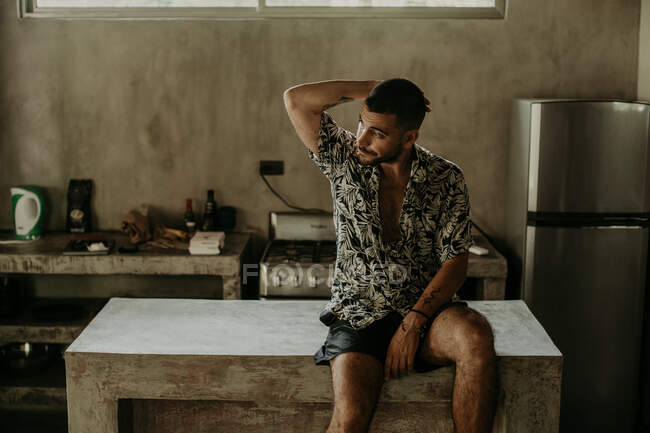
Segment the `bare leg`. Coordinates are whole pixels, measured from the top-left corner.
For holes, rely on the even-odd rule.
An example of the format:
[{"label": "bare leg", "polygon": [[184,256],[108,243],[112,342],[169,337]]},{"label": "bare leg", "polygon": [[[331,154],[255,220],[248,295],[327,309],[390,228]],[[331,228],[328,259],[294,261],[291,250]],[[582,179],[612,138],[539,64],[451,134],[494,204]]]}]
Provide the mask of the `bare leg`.
[{"label": "bare leg", "polygon": [[332,374],[334,397],[334,407],[332,419],[326,433],[363,433],[367,432],[383,383],[383,366],[379,360],[367,354],[352,352],[338,355],[330,361]]},{"label": "bare leg", "polygon": [[456,306],[445,309],[434,321],[426,339],[422,342],[418,355],[424,360],[435,365],[445,365],[456,362],[456,371],[452,401],[453,415],[456,433],[489,433],[492,429],[498,390],[497,382],[496,357],[494,350],[492,329],[484,316],[469,307]]}]

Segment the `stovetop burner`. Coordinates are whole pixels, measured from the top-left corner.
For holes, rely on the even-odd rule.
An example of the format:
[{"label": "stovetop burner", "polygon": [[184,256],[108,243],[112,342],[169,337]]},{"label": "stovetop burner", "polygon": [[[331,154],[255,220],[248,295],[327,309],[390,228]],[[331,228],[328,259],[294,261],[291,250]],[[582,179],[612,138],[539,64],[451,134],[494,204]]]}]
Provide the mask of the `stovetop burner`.
[{"label": "stovetop burner", "polygon": [[296,212],[280,213],[272,212],[270,216],[270,238],[260,262],[260,299],[267,299],[328,299],[331,295],[336,259],[336,244],[332,214],[294,213]]},{"label": "stovetop burner", "polygon": [[336,261],[336,246],[335,242],[329,241],[286,241],[276,240],[272,241],[265,256],[265,262],[270,263],[331,263]]}]

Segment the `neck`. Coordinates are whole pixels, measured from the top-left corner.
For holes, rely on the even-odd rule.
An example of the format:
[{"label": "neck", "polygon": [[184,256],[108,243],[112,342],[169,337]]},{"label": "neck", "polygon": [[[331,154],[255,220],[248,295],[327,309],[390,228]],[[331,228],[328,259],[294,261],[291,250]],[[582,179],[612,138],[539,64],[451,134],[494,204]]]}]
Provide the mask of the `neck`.
[{"label": "neck", "polygon": [[399,182],[404,180],[409,181],[411,166],[415,150],[413,145],[409,149],[405,149],[400,153],[395,161],[388,163],[387,161],[380,164],[382,175],[386,180]]}]

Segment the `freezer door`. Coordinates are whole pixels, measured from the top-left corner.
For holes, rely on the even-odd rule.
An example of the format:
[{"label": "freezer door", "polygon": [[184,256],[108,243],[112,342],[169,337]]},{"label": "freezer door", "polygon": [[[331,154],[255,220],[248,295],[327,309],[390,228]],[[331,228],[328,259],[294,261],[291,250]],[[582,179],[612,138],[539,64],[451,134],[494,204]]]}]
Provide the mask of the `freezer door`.
[{"label": "freezer door", "polygon": [[535,212],[636,213],[649,211],[650,205],[649,183],[650,155],[648,151],[650,116],[650,105],[640,103],[575,101],[571,102],[554,102],[532,103],[531,112],[528,199],[528,210]]},{"label": "freezer door", "polygon": [[560,421],[562,432],[633,432],[639,409],[639,371],[648,239],[648,228],[635,227],[625,228],[575,228],[527,226],[524,283],[524,299],[564,356]]}]

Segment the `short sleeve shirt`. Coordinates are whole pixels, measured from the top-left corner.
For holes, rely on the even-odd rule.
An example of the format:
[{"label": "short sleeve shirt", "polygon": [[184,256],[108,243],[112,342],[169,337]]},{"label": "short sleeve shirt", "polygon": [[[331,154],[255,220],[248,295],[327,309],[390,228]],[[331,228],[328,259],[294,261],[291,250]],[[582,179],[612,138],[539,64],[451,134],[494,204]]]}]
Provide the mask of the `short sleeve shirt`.
[{"label": "short sleeve shirt", "polygon": [[337,255],[330,300],[325,308],[357,329],[363,328],[393,311],[406,315],[420,297],[431,280],[441,267],[443,262],[467,251],[472,244],[469,197],[462,170],[455,164],[415,144],[409,181],[406,188],[400,219],[400,239],[395,241],[384,240],[379,211],[379,197],[380,167],[362,164],[353,150],[356,139],[355,134],[338,126],[327,112],[322,112],[318,141],[318,155],[309,150],[309,156],[329,180],[333,202],[333,214],[336,233]]}]

